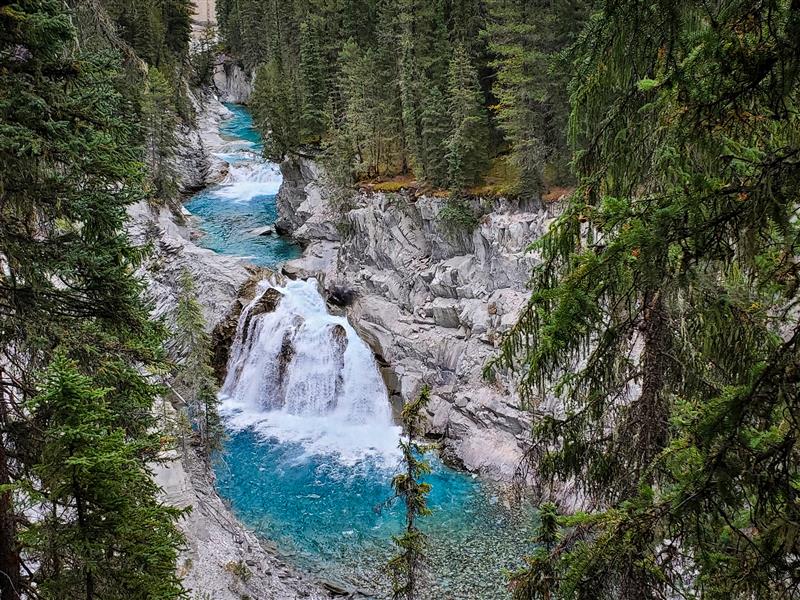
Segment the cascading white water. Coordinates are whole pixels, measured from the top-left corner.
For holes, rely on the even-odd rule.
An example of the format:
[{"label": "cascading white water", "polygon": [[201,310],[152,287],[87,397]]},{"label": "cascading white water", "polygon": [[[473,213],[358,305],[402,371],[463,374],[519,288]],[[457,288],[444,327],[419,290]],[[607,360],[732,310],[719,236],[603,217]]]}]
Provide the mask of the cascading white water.
[{"label": "cascading white water", "polygon": [[242,203],[249,202],[258,196],[269,196],[278,194],[282,179],[279,167],[275,164],[261,160],[259,156],[248,151],[216,155],[229,163],[229,170],[216,193],[219,197]]},{"label": "cascading white water", "polygon": [[302,443],[309,453],[334,453],[345,461],[356,460],[368,455],[395,456],[400,429],[393,425],[388,397],[372,353],[345,318],[329,315],[315,280],[290,282],[284,288],[262,280],[256,298],[246,307],[241,316],[229,364],[228,374],[221,393],[223,413],[230,428],[237,429],[252,428],[262,436]]}]

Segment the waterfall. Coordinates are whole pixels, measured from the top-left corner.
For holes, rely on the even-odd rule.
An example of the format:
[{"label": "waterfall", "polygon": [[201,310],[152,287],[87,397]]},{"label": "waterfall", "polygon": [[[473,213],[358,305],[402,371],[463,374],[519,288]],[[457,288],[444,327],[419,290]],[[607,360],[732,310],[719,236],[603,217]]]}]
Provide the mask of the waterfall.
[{"label": "waterfall", "polygon": [[282,181],[282,176],[279,168],[276,164],[263,161],[259,156],[250,152],[240,152],[242,153],[223,154],[217,155],[228,162],[229,169],[227,174],[216,194],[222,198],[242,203],[249,202],[257,197],[266,196],[273,196],[277,194]]},{"label": "waterfall", "polygon": [[228,373],[221,392],[222,410],[229,426],[235,430],[251,428],[263,437],[301,443],[309,453],[337,454],[343,460],[356,460],[367,455],[394,456],[400,429],[393,424],[388,396],[372,353],[345,318],[330,315],[314,281],[293,281],[282,287],[267,281],[261,281],[255,299],[244,309],[240,318],[229,364]]}]

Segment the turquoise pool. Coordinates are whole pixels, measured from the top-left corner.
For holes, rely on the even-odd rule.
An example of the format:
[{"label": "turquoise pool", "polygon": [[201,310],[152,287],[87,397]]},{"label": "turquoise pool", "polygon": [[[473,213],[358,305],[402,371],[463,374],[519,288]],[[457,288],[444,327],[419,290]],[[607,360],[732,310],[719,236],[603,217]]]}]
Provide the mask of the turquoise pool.
[{"label": "turquoise pool", "polygon": [[[390,586],[382,568],[393,551],[391,538],[402,528],[404,507],[399,503],[386,503],[392,497],[390,479],[399,468],[396,444],[400,429],[385,420],[348,426],[325,414],[298,414],[264,408],[259,395],[269,396],[269,384],[258,383],[250,406],[222,399],[229,437],[215,461],[218,490],[245,524],[272,541],[288,559],[309,572],[378,597],[386,597]],[[430,598],[493,599],[507,597],[504,571],[520,566],[522,557],[531,549],[529,528],[534,516],[529,508],[511,505],[504,491],[469,474],[450,469],[434,459],[430,504],[434,514],[419,523],[429,536],[427,583]],[[275,267],[299,254],[299,249],[286,238],[252,236],[251,230],[275,222],[275,194],[281,178],[277,167],[260,158],[261,141],[244,107],[229,106],[234,116],[223,124],[221,133],[230,144],[220,155],[231,165],[226,182],[199,193],[186,207],[202,219],[202,245],[229,255],[246,256],[255,264]],[[264,345],[285,333],[292,318],[322,331],[337,324],[311,286],[297,284],[286,293],[298,295],[296,314],[283,317],[288,323],[272,323],[264,336]],[[310,337],[304,363],[290,365],[295,380],[332,366],[314,363],[319,338]],[[361,363],[344,370],[343,378],[374,378],[376,371],[371,355],[362,350],[347,359]],[[253,373],[263,372],[271,359],[268,353],[256,362]],[[371,401],[389,403],[383,388]],[[354,339],[347,350],[348,354],[364,343]],[[302,324],[292,335],[305,336]]]}]

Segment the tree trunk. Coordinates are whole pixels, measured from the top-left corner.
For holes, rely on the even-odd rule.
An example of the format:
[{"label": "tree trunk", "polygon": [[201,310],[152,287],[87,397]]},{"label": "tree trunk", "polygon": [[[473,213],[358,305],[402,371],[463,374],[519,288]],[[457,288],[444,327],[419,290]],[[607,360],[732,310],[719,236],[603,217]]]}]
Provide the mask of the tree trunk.
[{"label": "tree trunk", "polygon": [[[10,490],[0,494],[0,600],[18,600],[20,587],[20,562],[18,550],[16,543],[16,519],[13,509],[13,499]],[[7,406],[7,396],[5,385],[0,380],[0,487],[11,483],[7,452],[9,420]]]}]

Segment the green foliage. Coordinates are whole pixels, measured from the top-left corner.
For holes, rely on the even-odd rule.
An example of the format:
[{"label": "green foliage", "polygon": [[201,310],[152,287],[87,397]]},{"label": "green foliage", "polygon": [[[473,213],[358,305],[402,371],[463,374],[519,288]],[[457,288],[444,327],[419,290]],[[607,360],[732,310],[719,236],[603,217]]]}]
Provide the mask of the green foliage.
[{"label": "green foliage", "polygon": [[[268,68],[271,76],[252,100],[255,111],[264,115],[259,124],[269,141],[271,157],[335,148],[337,167],[347,160],[352,177],[358,181],[413,173],[420,184],[461,192],[480,182],[491,157],[511,152],[522,176],[514,191],[538,195],[544,177],[559,185],[570,181],[566,135],[568,69],[556,69],[559,52],[571,44],[581,27],[583,0],[561,0],[539,6],[522,0],[489,2],[478,0],[403,0],[393,3],[382,0],[293,0],[289,2],[254,0],[220,0],[217,5],[220,28],[225,45],[248,66]],[[500,101],[490,122],[491,81]]]},{"label": "green foliage", "polygon": [[217,386],[212,362],[213,352],[210,335],[206,330],[202,309],[196,297],[196,288],[194,280],[188,271],[184,271],[179,279],[180,289],[175,315],[174,330],[170,340],[170,351],[176,364],[172,377],[172,389],[179,394],[179,400],[185,402],[191,429],[197,434],[201,448],[206,456],[210,456],[211,452],[221,448],[224,432],[218,412]]},{"label": "green foliage", "polygon": [[[552,2],[531,2],[527,0],[490,0],[488,4],[490,16],[485,32],[489,47],[495,58],[492,63],[496,75],[493,92],[498,101],[493,107],[496,117],[510,147],[511,155],[519,174],[518,191],[526,195],[540,191],[549,183],[560,185],[571,183],[571,174],[568,167],[570,153],[567,144],[567,121],[569,113],[567,86],[572,71],[559,54],[570,46],[583,24],[584,13],[590,4],[584,0],[556,0]],[[545,171],[552,172],[552,181],[545,181]]]},{"label": "green foliage", "polygon": [[172,162],[177,144],[175,133],[179,120],[173,107],[174,91],[170,83],[156,67],[149,67],[147,77],[147,87],[143,94],[142,111],[143,124],[146,132],[146,155],[148,170],[153,186],[152,201],[168,202],[176,199],[178,192],[176,181],[177,177]]},{"label": "green foliage", "polygon": [[404,406],[401,417],[406,430],[406,439],[400,442],[406,472],[393,476],[392,485],[397,497],[402,499],[406,507],[406,526],[402,535],[392,537],[398,552],[388,563],[387,567],[393,581],[393,598],[397,599],[414,600],[419,584],[426,545],[426,536],[416,525],[417,519],[432,514],[426,502],[432,486],[419,480],[431,472],[430,464],[424,460],[424,455],[434,448],[428,444],[422,444],[417,441],[424,411],[430,401],[430,390],[426,385],[418,397]]},{"label": "green foliage", "polygon": [[[108,17],[99,3],[70,12],[67,3],[50,0],[30,0],[0,7],[0,300],[0,385],[0,572],[0,594],[4,598],[177,598],[184,594],[173,573],[180,538],[173,524],[178,513],[159,504],[146,465],[158,461],[152,405],[160,390],[150,378],[164,369],[163,328],[149,320],[149,307],[142,302],[143,286],[133,275],[145,251],[131,246],[124,228],[127,206],[147,198],[144,141],[147,136],[140,124],[141,95],[133,82],[142,83],[142,63],[107,29]],[[72,18],[90,33],[78,44]],[[25,510],[33,510],[42,520],[28,520]],[[44,391],[38,387],[44,372],[49,373]]]},{"label": "green foliage", "polygon": [[339,60],[342,71],[339,91],[344,107],[342,127],[352,144],[355,160],[352,169],[357,178],[374,177],[388,171],[393,172],[399,169],[402,162],[402,122],[396,100],[396,85],[392,68],[385,56],[373,49],[362,50],[353,39],[344,44]]},{"label": "green foliage", "polygon": [[488,127],[483,94],[479,84],[478,74],[464,46],[459,46],[454,53],[450,65],[448,91],[449,103],[449,114],[453,124],[452,130],[447,141],[448,179],[452,189],[462,191],[478,182],[488,165]]},{"label": "green foliage", "polygon": [[526,567],[510,575],[510,582],[509,586],[514,600],[521,600],[550,599],[556,597],[556,592],[558,588],[559,576],[551,558],[555,545],[559,538],[560,527],[559,518],[556,505],[550,502],[540,505],[539,517],[540,521],[533,541],[540,546],[533,554],[526,558]]},{"label": "green foliage", "polygon": [[191,0],[139,0],[132,2],[125,0],[101,0],[101,3],[118,26],[121,37],[136,53],[150,65],[161,67],[166,63],[174,63],[186,57],[191,33],[191,18],[193,5]]},{"label": "green foliage", "polygon": [[289,70],[278,60],[273,60],[257,70],[255,87],[251,99],[254,121],[257,127],[266,133],[264,153],[267,157],[275,161],[282,161],[285,155],[301,146],[301,125],[297,107],[299,103],[300,95],[293,72]]},{"label": "green foliage", "polygon": [[199,87],[211,85],[213,78],[216,58],[220,50],[219,45],[216,40],[218,35],[217,29],[213,26],[206,26],[197,41],[197,45],[191,55],[191,83]]},{"label": "green foliage", "polygon": [[184,597],[183,590],[175,571],[175,556],[183,541],[173,526],[182,511],[164,506],[156,500],[159,491],[143,461],[158,451],[157,440],[147,435],[132,437],[119,424],[107,397],[113,390],[99,388],[93,379],[80,374],[77,363],[58,355],[47,374],[42,392],[26,406],[43,434],[39,460],[31,467],[36,479],[29,491],[29,499],[37,504],[42,516],[25,529],[20,537],[22,546],[39,561],[35,576],[39,597],[51,599],[93,598],[144,599]]},{"label": "green foliage", "polygon": [[300,27],[300,78],[302,89],[302,99],[301,132],[302,140],[307,143],[316,143],[320,142],[327,129],[327,115],[325,110],[328,100],[327,79],[325,73],[325,66],[321,49],[320,34],[317,28],[311,29],[307,23],[302,23]]},{"label": "green foliage", "polygon": [[454,232],[466,232],[471,233],[479,223],[479,220],[472,205],[469,201],[463,199],[449,198],[438,214],[438,219]]},{"label": "green foliage", "polygon": [[555,394],[564,404],[559,412],[544,410],[535,425],[535,448],[531,457],[543,477],[570,481],[606,509],[576,518],[571,535],[533,568],[557,570],[556,598],[631,598],[635,597],[774,598],[796,596],[797,517],[798,441],[798,294],[800,147],[798,104],[800,93],[800,19],[794,2],[779,0],[758,3],[730,0],[711,5],[691,1],[647,3],[632,1],[600,3],[575,49],[571,125],[580,185],[548,234],[536,245],[544,260],[532,279],[533,296],[495,366],[515,368],[522,377],[522,389],[533,406],[546,394]]}]

